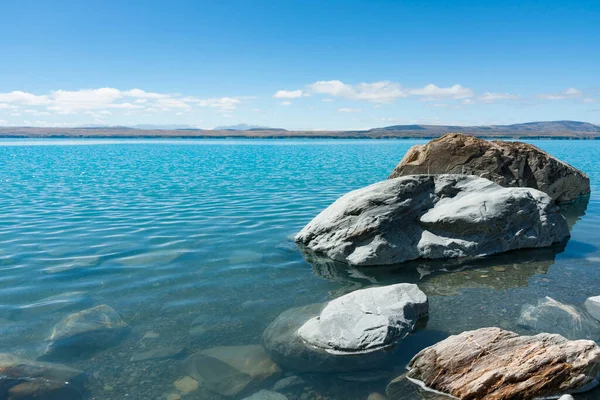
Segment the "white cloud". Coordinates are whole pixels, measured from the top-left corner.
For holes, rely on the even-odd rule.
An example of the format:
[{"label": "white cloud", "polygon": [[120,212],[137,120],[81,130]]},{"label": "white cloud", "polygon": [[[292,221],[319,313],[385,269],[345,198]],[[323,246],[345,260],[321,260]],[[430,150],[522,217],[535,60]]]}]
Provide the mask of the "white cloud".
[{"label": "white cloud", "polygon": [[460,99],[468,98],[474,96],[474,91],[470,89],[457,84],[446,88],[437,86],[433,84],[429,84],[422,88],[408,89],[403,87],[398,83],[387,81],[382,81],[369,83],[347,84],[338,80],[331,80],[329,81],[320,81],[307,85],[307,89],[310,93],[319,94],[323,94],[334,97],[341,97],[350,100],[359,100],[377,103],[390,103],[398,99],[413,96],[420,96],[424,100],[437,100]]},{"label": "white cloud", "polygon": [[229,111],[235,110],[237,106],[241,103],[241,100],[237,98],[227,97],[215,98],[203,99],[199,99],[191,97],[187,97],[182,100],[185,101],[195,103],[202,107],[216,108],[224,112]]},{"label": "white cloud", "polygon": [[329,81],[318,81],[307,86],[312,93],[321,94],[337,97],[341,97],[352,100],[361,100],[379,103],[388,103],[400,98],[408,96],[406,90],[402,89],[400,85],[396,83],[388,81],[384,81],[371,83],[360,83],[356,85],[346,84],[338,80],[333,80]]},{"label": "white cloud", "polygon": [[7,103],[16,103],[28,105],[43,105],[51,103],[51,100],[46,95],[38,96],[33,94],[20,91],[14,91],[7,93],[0,93],[0,102]]},{"label": "white cloud", "polygon": [[477,100],[482,102],[485,103],[493,103],[500,100],[515,100],[520,99],[521,96],[507,93],[497,93],[487,92],[482,95],[477,97]]},{"label": "white cloud", "polygon": [[51,115],[50,113],[46,111],[42,111],[31,109],[26,109],[22,112],[36,116],[46,116]]},{"label": "white cloud", "polygon": [[583,96],[583,92],[581,90],[574,88],[569,88],[558,93],[544,94],[539,94],[537,97],[541,99],[548,100],[557,100],[570,99],[577,98]]},{"label": "white cloud", "polygon": [[338,108],[337,110],[338,112],[349,113],[354,113],[361,112],[362,110],[358,108]]},{"label": "white cloud", "polygon": [[302,97],[302,96],[306,94],[301,90],[287,91],[289,90],[279,90],[272,96],[275,98],[286,99],[290,99]]},{"label": "white cloud", "polygon": [[474,91],[470,89],[457,84],[446,88],[440,87],[433,84],[429,84],[424,87],[419,89],[412,89],[408,91],[412,95],[424,96],[423,100],[457,99],[469,98],[474,96]]},{"label": "white cloud", "polygon": [[284,106],[288,106],[292,104],[292,102],[290,101],[284,101],[280,103],[280,104]]},{"label": "white cloud", "polygon": [[[48,94],[40,95],[18,91],[0,93],[0,108],[17,108],[21,105],[45,107],[45,110],[37,110],[38,113],[49,112],[60,114],[76,114],[91,111],[102,110],[102,115],[108,115],[110,109],[134,110],[141,110],[151,108],[161,111],[167,111],[172,109],[189,110],[194,106],[215,108],[220,111],[227,112],[233,111],[241,102],[240,98],[231,97],[211,98],[184,97],[177,95],[148,92],[140,89],[121,90],[114,88],[101,88],[97,89],[85,89],[72,91],[64,90],[53,91]],[[128,111],[125,115],[130,115],[134,112]]]},{"label": "white cloud", "polygon": [[7,121],[5,120],[0,120],[0,124],[7,124]]},{"label": "white cloud", "polygon": [[320,101],[325,102],[333,102],[334,100],[330,98],[324,98]]}]

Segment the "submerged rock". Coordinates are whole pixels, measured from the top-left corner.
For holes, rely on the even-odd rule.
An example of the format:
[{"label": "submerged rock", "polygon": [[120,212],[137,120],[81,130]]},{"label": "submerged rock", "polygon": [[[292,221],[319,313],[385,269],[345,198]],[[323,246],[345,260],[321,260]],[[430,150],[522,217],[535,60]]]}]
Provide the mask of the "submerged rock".
[{"label": "submerged rock", "polygon": [[427,314],[428,308],[427,297],[414,284],[399,284],[388,286],[358,290],[324,304],[316,304],[289,310],[281,314],[264,332],[263,339],[266,349],[276,362],[288,368],[300,371],[329,372],[341,372],[373,368],[384,362],[393,353],[389,350],[414,329],[417,319]]},{"label": "submerged rock", "polygon": [[393,380],[386,386],[386,400],[448,400],[452,397],[446,395],[427,390],[419,385],[416,385],[405,376],[408,374],[403,374]]},{"label": "submerged rock", "polygon": [[518,321],[519,325],[536,333],[546,332],[559,334],[569,339],[581,339],[600,340],[600,323],[584,312],[579,311],[575,307],[561,303],[549,297],[539,300],[537,305],[524,305]]},{"label": "submerged rock", "polygon": [[389,179],[414,174],[464,174],[481,176],[506,187],[530,187],[545,192],[558,202],[572,201],[578,197],[590,193],[590,182],[587,175],[532,145],[520,142],[490,141],[462,134],[449,134],[423,145],[416,145],[410,148],[401,161],[391,174]]},{"label": "submerged rock", "polygon": [[49,358],[57,356],[70,355],[78,355],[109,347],[113,345],[127,330],[128,326],[116,311],[107,305],[101,305],[96,307],[88,309],[75,313],[69,315],[55,325],[47,341],[49,342],[46,347],[43,357]]},{"label": "submerged rock", "polygon": [[307,385],[307,382],[302,378],[296,375],[292,375],[281,379],[274,384],[272,390],[279,392],[284,391],[288,391],[294,388],[299,387],[303,387]]},{"label": "submerged rock", "polygon": [[134,362],[141,361],[157,359],[173,358],[179,355],[183,352],[184,348],[182,346],[174,345],[170,345],[172,346],[161,347],[141,352],[136,353],[131,357],[130,361]]},{"label": "submerged rock", "polygon": [[245,398],[242,400],[288,400],[288,398],[284,395],[280,393],[275,392],[266,390],[263,389],[256,393],[251,396]]},{"label": "submerged rock", "polygon": [[[559,335],[545,333],[534,336],[520,336],[516,333],[496,328],[484,328],[452,336],[418,353],[408,364],[408,378],[433,390],[453,396],[460,399],[484,399],[489,400],[550,398],[591,389],[597,385],[600,371],[600,347],[592,341],[584,340],[570,341]],[[390,395],[391,390],[387,390],[390,400],[395,400]]]},{"label": "submerged rock", "polygon": [[385,265],[420,259],[441,259],[465,257],[479,257],[522,248],[546,247],[566,240],[569,236],[567,223],[549,196],[537,190],[529,188],[505,188],[486,179],[463,175],[415,175],[379,182],[344,195],[313,219],[296,237],[296,241],[311,251],[348,264],[360,266]]},{"label": "submerged rock", "polygon": [[585,305],[586,309],[591,316],[600,321],[600,296],[594,296],[596,297],[591,297],[586,300]]},{"label": "submerged rock", "polygon": [[84,375],[82,371],[58,364],[32,361],[8,353],[0,353],[0,398],[5,399],[78,399],[83,398],[83,391]]},{"label": "submerged rock", "polygon": [[261,345],[249,345],[247,346],[225,346],[212,348],[193,354],[184,361],[184,369],[186,374],[202,383],[203,387],[224,396],[233,397],[251,390],[268,379],[277,379],[281,373],[279,366],[272,361]]}]

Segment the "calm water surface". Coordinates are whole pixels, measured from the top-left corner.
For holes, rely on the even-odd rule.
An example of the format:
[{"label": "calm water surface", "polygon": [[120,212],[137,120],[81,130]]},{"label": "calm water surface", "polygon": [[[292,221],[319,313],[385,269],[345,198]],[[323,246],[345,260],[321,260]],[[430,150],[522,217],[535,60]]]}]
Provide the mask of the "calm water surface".
[{"label": "calm water surface", "polygon": [[[330,203],[346,192],[386,178],[408,148],[419,141],[232,140],[130,141],[110,140],[0,140],[0,351],[34,357],[56,323],[70,313],[105,303],[119,312],[132,329],[127,336],[112,347],[92,355],[63,361],[88,373],[88,397],[99,399],[164,399],[167,394],[176,393],[172,382],[182,377],[181,358],[196,351],[216,346],[258,344],[267,325],[288,308],[325,301],[364,286],[401,282],[416,282],[430,297],[430,316],[424,325],[403,343],[399,356],[375,374],[371,371],[348,378],[333,374],[306,375],[311,398],[364,399],[373,391],[383,392],[390,379],[400,374],[407,361],[421,348],[460,331],[494,325],[519,331],[516,321],[522,305],[548,295],[560,301],[580,306],[587,297],[600,294],[600,143],[579,141],[537,141],[531,142],[590,174],[593,193],[588,203],[578,203],[564,210],[574,227],[567,247],[540,251],[526,251],[447,272],[434,272],[426,265],[401,269],[352,270],[328,263],[305,259],[292,241],[293,235]],[[131,363],[130,359],[135,353],[175,344],[184,347],[184,353],[174,358]],[[209,329],[199,333],[190,328],[197,317],[209,322]],[[597,390],[584,398],[600,398]],[[72,301],[50,297],[65,294]],[[301,388],[294,399],[309,389]],[[355,382],[362,377],[368,382]]]}]

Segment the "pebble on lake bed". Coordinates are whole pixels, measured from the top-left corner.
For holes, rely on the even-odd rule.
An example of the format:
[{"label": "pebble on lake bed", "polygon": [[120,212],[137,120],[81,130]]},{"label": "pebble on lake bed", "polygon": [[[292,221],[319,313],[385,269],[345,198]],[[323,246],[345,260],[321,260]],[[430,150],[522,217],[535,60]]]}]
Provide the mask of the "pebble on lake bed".
[{"label": "pebble on lake bed", "polygon": [[194,391],[198,389],[199,387],[199,382],[196,380],[188,376],[185,377],[180,379],[174,382],[174,385],[177,390],[183,393],[189,393]]}]

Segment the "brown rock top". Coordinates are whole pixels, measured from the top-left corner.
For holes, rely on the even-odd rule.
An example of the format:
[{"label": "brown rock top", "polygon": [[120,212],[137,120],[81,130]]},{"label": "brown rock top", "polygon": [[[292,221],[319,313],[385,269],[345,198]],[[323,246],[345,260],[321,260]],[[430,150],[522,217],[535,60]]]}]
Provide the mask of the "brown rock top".
[{"label": "brown rock top", "polygon": [[423,145],[417,145],[410,148],[389,178],[396,178],[401,176],[417,174],[458,174],[477,175],[491,180],[505,187],[530,187],[543,191],[559,202],[571,201],[580,196],[590,194],[590,183],[587,175],[532,145],[520,142],[490,141],[462,134],[448,134]]}]

